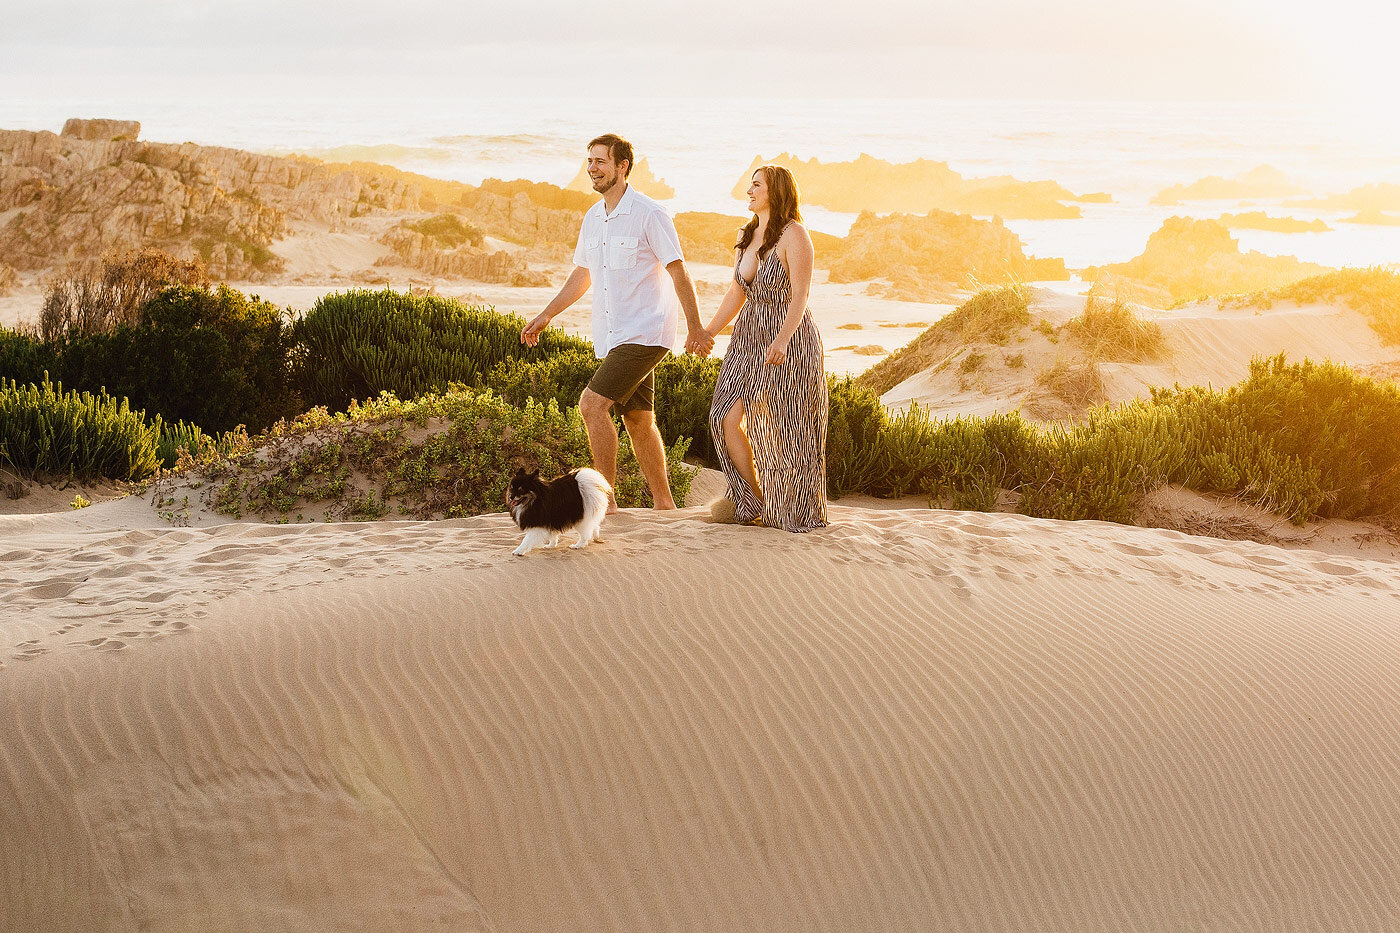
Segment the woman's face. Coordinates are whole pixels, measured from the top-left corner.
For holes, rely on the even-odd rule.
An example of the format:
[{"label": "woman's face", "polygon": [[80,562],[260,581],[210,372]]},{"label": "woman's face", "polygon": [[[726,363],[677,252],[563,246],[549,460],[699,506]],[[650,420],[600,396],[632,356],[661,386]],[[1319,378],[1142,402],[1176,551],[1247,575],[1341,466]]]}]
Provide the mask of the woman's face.
[{"label": "woman's face", "polygon": [[748,209],[753,212],[767,211],[769,204],[767,184],[764,172],[760,170],[754,173],[751,184],[747,191],[749,198]]}]

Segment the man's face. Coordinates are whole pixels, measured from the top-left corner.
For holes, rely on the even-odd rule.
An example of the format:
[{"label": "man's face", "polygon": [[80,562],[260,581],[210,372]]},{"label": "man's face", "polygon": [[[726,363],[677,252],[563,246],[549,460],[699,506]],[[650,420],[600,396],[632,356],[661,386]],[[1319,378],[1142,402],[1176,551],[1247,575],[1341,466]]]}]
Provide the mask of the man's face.
[{"label": "man's face", "polygon": [[594,190],[604,195],[623,179],[620,166],[614,161],[609,147],[602,144],[591,147],[588,154],[587,169]]}]

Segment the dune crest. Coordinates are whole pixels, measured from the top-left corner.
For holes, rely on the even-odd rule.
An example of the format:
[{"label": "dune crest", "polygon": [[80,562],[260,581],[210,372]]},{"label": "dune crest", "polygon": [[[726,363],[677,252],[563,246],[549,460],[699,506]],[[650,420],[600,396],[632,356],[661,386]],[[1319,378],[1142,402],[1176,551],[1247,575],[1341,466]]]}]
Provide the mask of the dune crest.
[{"label": "dune crest", "polygon": [[1400,857],[1400,674],[1399,591],[1392,565],[1119,526],[922,510],[885,513],[834,506],[832,528],[811,536],[703,523],[700,509],[667,515],[624,512],[591,550],[511,558],[517,534],[503,515],[440,523],[83,531],[56,519],[38,523],[6,554],[0,733],[0,926],[31,931],[396,928],[469,930],[1178,929],[1190,927],[1391,929],[1400,919],[1391,867]]}]

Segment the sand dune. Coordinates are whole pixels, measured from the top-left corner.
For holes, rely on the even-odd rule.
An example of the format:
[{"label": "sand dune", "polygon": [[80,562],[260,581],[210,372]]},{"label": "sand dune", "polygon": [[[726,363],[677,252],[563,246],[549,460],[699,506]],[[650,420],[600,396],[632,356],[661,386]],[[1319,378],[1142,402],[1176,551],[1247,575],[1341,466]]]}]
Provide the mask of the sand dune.
[{"label": "sand dune", "polygon": [[[1250,359],[1286,352],[1290,359],[1334,360],[1361,369],[1400,361],[1400,349],[1384,344],[1362,314],[1341,305],[1278,302],[1271,308],[1224,308],[1212,298],[1165,312],[1134,305],[1135,313],[1160,325],[1168,350],[1160,359],[1137,363],[1105,361],[1099,364],[1111,403],[1148,396],[1151,386],[1206,385],[1223,388],[1248,377]],[[1019,408],[1036,392],[1035,375],[1059,359],[1078,359],[1084,355],[1068,338],[1055,343],[1033,330],[1003,347],[981,347],[991,361],[970,380],[954,366],[924,370],[886,392],[881,399],[887,406],[901,408],[915,401],[937,416],[982,415]],[[1031,304],[1035,315],[1058,327],[1083,311],[1084,298],[1035,287]],[[1004,359],[1019,355],[1025,362],[1017,368],[1005,368]]]},{"label": "sand dune", "polygon": [[1394,929],[1400,922],[1400,626],[1400,587],[1394,565],[1089,522],[1069,525],[1019,516],[833,507],[834,527],[806,536],[701,522],[702,511],[623,513],[595,549],[509,557],[517,536],[503,515],[437,523],[173,529],[103,527],[109,503],[73,515],[0,517],[0,928],[19,930],[657,930],[967,930]]}]

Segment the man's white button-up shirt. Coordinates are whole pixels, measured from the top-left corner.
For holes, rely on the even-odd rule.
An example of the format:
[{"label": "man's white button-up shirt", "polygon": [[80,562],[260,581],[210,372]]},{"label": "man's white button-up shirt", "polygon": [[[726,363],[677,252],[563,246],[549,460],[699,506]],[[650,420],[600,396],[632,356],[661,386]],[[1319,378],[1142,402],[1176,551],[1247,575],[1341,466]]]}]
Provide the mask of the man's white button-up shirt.
[{"label": "man's white button-up shirt", "polygon": [[609,216],[601,199],[585,213],[573,260],[575,265],[589,269],[593,295],[592,324],[595,353],[601,359],[614,347],[626,343],[672,348],[675,341],[680,303],[666,265],[684,258],[671,216],[658,203],[629,186]]}]

